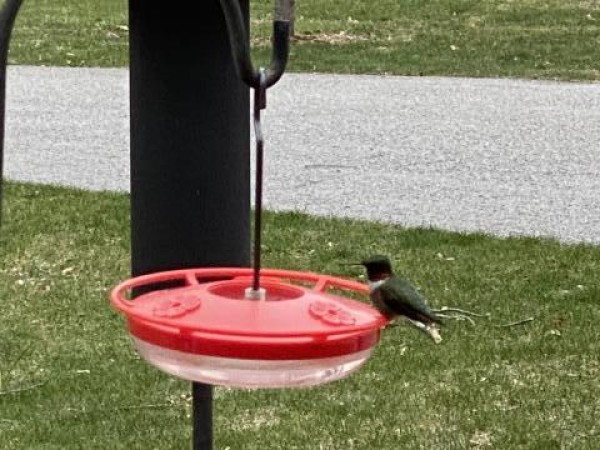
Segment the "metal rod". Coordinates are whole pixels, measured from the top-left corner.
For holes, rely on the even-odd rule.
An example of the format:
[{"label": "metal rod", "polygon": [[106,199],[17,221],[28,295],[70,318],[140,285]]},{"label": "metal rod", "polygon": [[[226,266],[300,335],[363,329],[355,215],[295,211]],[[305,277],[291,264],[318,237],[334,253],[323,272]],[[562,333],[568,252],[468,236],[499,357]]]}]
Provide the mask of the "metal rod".
[{"label": "metal rod", "polygon": [[266,107],[266,72],[262,67],[259,71],[259,86],[254,90],[255,94],[254,99],[254,123],[256,143],[256,163],[255,186],[254,234],[253,277],[253,292],[258,295],[260,287],[261,251],[262,223],[263,170],[264,162],[264,139],[260,119],[261,110]]},{"label": "metal rod", "polygon": [[213,436],[213,428],[212,424],[213,410],[213,386],[199,383],[192,383],[193,413],[193,435],[192,450],[212,450]]},{"label": "metal rod", "polygon": [[23,0],[5,0],[0,11],[0,224],[2,213],[3,179],[4,142],[5,128],[5,111],[6,89],[6,82],[7,60],[11,36],[15,21]]}]

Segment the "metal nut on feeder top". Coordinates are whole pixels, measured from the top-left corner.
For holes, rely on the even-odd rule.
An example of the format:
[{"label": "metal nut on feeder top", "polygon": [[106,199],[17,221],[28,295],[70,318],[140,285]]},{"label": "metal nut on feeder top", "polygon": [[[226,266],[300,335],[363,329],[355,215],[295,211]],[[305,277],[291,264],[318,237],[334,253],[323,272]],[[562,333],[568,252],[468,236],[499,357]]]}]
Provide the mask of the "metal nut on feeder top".
[{"label": "metal nut on feeder top", "polygon": [[[129,330],[139,353],[149,362],[167,373],[187,379],[211,384],[242,387],[294,387],[320,384],[346,377],[366,362],[379,340],[380,330],[387,322],[384,316],[367,304],[328,292],[329,289],[366,293],[367,287],[359,282],[310,273],[265,269],[261,272],[261,286],[265,294],[260,299],[248,299],[246,292],[252,283],[252,268],[202,268],[163,272],[132,278],[115,287],[111,295],[112,305],[126,316]],[[138,296],[134,300],[127,299],[132,290],[157,289]]]}]

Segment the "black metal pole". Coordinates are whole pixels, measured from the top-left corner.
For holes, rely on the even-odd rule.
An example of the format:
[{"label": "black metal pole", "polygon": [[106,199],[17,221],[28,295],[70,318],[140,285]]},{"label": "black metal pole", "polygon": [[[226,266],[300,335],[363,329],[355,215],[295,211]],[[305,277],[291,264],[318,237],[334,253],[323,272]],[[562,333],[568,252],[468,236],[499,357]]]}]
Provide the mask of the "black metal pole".
[{"label": "black metal pole", "polygon": [[[249,118],[249,90],[236,75],[223,14],[218,0],[206,0],[199,2],[154,2],[146,0],[129,0],[130,44],[131,168],[131,224],[132,272],[134,276],[169,269],[210,266],[248,266],[250,261],[249,222],[250,203]],[[195,383],[193,387],[193,450],[212,450],[212,386]],[[241,0],[244,21],[248,24],[248,0]]]},{"label": "black metal pole", "polygon": [[0,223],[1,221],[2,202],[3,190],[3,166],[5,123],[5,107],[6,85],[6,76],[7,62],[10,40],[14,24],[19,10],[23,0],[6,0],[3,4],[0,10]]}]

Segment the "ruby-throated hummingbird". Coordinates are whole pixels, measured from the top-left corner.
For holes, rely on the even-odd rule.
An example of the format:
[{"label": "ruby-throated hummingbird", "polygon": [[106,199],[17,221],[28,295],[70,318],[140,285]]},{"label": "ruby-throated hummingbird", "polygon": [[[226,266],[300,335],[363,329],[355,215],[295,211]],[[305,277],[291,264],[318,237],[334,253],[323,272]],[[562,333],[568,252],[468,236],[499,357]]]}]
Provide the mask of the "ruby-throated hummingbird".
[{"label": "ruby-throated hummingbird", "polygon": [[394,274],[391,263],[388,257],[381,255],[375,255],[364,260],[359,264],[366,268],[371,301],[376,308],[390,320],[398,316],[403,316],[407,318],[416,326],[430,335],[437,344],[442,340],[437,327],[441,323],[441,319],[428,307],[426,299],[407,281]]}]

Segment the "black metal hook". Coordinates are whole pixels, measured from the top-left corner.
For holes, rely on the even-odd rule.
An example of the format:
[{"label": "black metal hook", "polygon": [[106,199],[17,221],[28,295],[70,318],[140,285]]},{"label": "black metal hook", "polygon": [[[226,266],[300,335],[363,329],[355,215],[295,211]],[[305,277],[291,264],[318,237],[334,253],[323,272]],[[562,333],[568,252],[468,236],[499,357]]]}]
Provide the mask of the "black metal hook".
[{"label": "black metal hook", "polygon": [[[241,79],[249,86],[255,89],[260,86],[260,72],[254,68],[251,60],[249,40],[242,13],[238,0],[219,0],[224,14],[229,36],[231,48],[236,68]],[[273,24],[273,51],[270,65],[266,72],[266,87],[271,87],[280,79],[284,72],[287,62],[289,50],[290,17],[275,17]],[[292,8],[290,0],[277,0],[281,6],[278,10],[287,12],[291,15]]]}]

